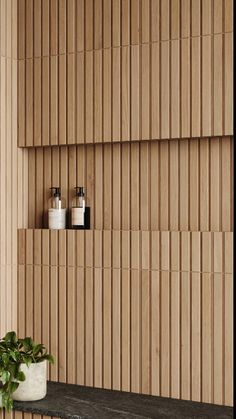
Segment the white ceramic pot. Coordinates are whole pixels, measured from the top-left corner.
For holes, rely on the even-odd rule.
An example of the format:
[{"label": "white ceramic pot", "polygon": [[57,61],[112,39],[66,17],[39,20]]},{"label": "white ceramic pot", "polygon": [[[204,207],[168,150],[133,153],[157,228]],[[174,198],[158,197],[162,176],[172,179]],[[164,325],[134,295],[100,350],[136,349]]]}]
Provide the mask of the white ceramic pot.
[{"label": "white ceramic pot", "polygon": [[28,368],[26,364],[21,364],[20,370],[24,372],[26,378],[25,381],[19,383],[17,390],[12,394],[12,399],[19,401],[34,401],[42,399],[46,396],[47,388],[47,360],[37,363],[31,364]]}]

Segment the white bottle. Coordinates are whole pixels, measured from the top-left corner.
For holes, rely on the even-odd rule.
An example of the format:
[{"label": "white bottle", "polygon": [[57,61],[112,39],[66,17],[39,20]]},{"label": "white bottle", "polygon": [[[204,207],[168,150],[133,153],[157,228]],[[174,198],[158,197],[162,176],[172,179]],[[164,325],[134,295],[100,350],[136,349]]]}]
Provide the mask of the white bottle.
[{"label": "white bottle", "polygon": [[64,198],[61,197],[61,192],[60,187],[53,187],[49,189],[53,190],[52,191],[52,195],[50,199],[49,198],[48,211],[48,223],[49,229],[65,229],[66,227],[66,213],[65,202]]}]

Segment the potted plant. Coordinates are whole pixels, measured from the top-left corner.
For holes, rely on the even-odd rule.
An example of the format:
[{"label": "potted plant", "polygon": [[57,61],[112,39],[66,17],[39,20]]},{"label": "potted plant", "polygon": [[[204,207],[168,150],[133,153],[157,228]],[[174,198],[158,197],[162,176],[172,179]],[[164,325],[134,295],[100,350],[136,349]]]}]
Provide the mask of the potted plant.
[{"label": "potted plant", "polygon": [[19,339],[14,331],[10,331],[0,341],[0,408],[3,407],[9,412],[13,407],[13,400],[26,401],[40,400],[46,396],[47,371],[46,368],[47,360],[50,364],[54,362],[53,356],[48,353],[47,350],[43,344],[37,344],[33,342],[32,338],[28,337],[23,339]]}]

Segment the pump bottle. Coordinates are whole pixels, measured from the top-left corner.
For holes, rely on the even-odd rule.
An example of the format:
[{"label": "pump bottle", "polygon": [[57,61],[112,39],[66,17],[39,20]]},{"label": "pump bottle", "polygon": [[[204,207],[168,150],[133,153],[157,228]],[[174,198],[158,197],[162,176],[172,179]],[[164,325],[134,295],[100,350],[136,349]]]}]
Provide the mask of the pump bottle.
[{"label": "pump bottle", "polygon": [[90,227],[89,218],[89,212],[90,208],[86,207],[85,200],[85,188],[83,187],[77,186],[73,189],[75,189],[75,196],[72,201],[71,218],[71,225],[73,229],[87,229]]},{"label": "pump bottle", "polygon": [[64,198],[61,197],[61,191],[60,187],[53,187],[49,188],[52,190],[52,195],[48,203],[48,223],[49,229],[65,229],[66,227],[66,213],[65,202]]}]

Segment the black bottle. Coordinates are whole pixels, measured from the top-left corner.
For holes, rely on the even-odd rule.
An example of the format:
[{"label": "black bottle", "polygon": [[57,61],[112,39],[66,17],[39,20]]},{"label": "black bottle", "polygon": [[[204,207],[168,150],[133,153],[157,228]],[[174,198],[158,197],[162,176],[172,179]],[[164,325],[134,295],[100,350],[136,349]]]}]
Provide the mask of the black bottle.
[{"label": "black bottle", "polygon": [[75,189],[75,196],[72,201],[71,218],[71,225],[72,229],[89,229],[90,227],[90,208],[86,207],[85,200],[85,188],[83,187],[77,187],[77,186],[73,189]]}]

